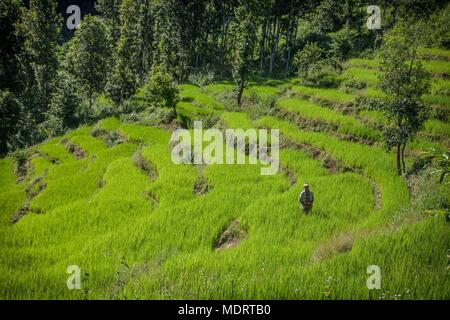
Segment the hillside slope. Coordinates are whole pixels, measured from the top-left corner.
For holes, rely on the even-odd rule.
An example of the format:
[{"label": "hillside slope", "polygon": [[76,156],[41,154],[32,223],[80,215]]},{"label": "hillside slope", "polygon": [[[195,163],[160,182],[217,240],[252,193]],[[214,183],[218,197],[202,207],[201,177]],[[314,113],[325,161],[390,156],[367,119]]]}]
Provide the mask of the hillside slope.
[{"label": "hillside slope", "polygon": [[[377,90],[373,78],[368,78],[368,89],[356,92],[300,85],[297,78],[282,82],[255,83],[245,92],[248,97],[273,95],[277,97],[276,112],[255,117],[249,112],[230,111],[219,98],[220,93],[230,89],[231,84],[221,83],[200,88],[192,85],[179,86],[184,99],[179,105],[179,113],[191,121],[213,115],[219,117],[220,128],[248,128],[255,127],[280,129],[283,145],[281,152],[281,171],[273,176],[260,176],[260,165],[174,165],[170,155],[170,129],[125,123],[113,118],[103,120],[92,127],[84,127],[31,148],[26,168],[17,177],[11,158],[0,159],[0,299],[114,299],[118,298],[163,299],[401,299],[450,299],[447,252],[450,247],[450,227],[441,216],[426,217],[414,206],[415,197],[405,179],[396,175],[394,155],[386,153],[380,142],[382,116],[372,111],[352,110],[356,98]],[[414,154],[431,146],[441,149],[447,148],[450,135],[448,122],[433,118],[417,140],[407,151]],[[300,215],[297,198],[305,181],[311,185],[316,196],[316,203],[312,215]],[[82,290],[68,290],[66,283],[70,264],[80,266],[82,273]],[[367,290],[367,267],[371,265],[379,265],[382,276],[381,290]],[[359,68],[368,66],[360,61],[350,61],[345,75],[358,78]],[[448,95],[436,93],[446,99],[443,104],[433,104],[435,108],[448,108]],[[447,86],[446,79],[437,84]]]}]

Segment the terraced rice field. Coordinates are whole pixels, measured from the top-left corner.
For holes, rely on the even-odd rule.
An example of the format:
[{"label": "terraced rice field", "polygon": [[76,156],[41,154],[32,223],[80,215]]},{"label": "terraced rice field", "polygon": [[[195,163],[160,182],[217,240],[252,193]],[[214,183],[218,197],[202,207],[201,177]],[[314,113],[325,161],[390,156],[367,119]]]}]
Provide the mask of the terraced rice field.
[{"label": "terraced rice field", "polygon": [[[383,115],[369,110],[348,111],[363,92],[347,93],[340,89],[313,88],[290,81],[272,81],[251,85],[245,95],[277,96],[276,114],[253,119],[246,111],[230,112],[217,97],[234,86],[229,83],[216,83],[201,88],[190,84],[180,86],[182,100],[178,106],[179,114],[192,122],[212,115],[220,118],[220,128],[258,128],[279,129],[281,134],[280,171],[274,176],[260,176],[260,165],[176,165],[171,161],[170,129],[123,123],[113,118],[103,120],[94,126],[81,128],[32,148],[26,174],[19,183],[11,158],[0,159],[0,297],[4,299],[316,299],[450,299],[447,251],[450,247],[450,226],[442,217],[411,213],[407,209],[414,202],[405,179],[396,175],[394,155],[385,151],[380,141]],[[431,146],[446,149],[450,138],[449,123],[432,118],[426,125],[418,141],[408,149],[412,152]],[[352,61],[344,76],[357,78],[376,90],[374,61]],[[317,199],[311,215],[300,214],[297,198],[304,182],[309,183]],[[68,265],[79,265],[82,271],[82,290],[67,290]],[[381,290],[369,290],[366,285],[369,265],[379,265],[382,275]],[[122,139],[110,146],[104,139],[113,132]],[[232,241],[224,241],[225,230],[232,234]],[[439,60],[448,68],[450,63]]]}]

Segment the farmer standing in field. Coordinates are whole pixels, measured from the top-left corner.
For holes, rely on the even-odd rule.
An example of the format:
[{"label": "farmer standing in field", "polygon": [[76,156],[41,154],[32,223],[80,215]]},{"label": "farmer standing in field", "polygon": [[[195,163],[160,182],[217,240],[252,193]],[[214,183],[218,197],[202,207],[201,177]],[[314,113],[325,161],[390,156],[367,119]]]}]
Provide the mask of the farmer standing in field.
[{"label": "farmer standing in field", "polygon": [[304,184],[304,191],[301,192],[299,197],[299,201],[302,207],[302,209],[304,213],[308,213],[311,211],[314,201],[314,197],[313,192],[310,191],[309,186],[308,184]]}]

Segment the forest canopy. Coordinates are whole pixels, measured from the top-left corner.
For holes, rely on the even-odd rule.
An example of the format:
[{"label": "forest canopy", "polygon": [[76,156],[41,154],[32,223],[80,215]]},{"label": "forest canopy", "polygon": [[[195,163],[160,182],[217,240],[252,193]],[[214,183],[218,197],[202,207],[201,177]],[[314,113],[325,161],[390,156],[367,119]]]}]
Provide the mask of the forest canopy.
[{"label": "forest canopy", "polygon": [[449,7],[446,1],[378,1],[382,24],[381,29],[370,30],[366,24],[371,15],[367,13],[368,2],[359,0],[336,1],[264,0],[181,0],[118,0],[78,1],[81,6],[81,22],[76,30],[68,30],[66,20],[70,18],[67,1],[45,0],[0,0],[0,22],[2,26],[0,78],[2,124],[0,134],[0,152],[3,156],[10,151],[29,146],[83,124],[91,123],[106,116],[126,114],[147,109],[151,101],[141,94],[155,68],[165,77],[177,83],[208,83],[213,81],[232,80],[236,83],[236,104],[240,106],[242,94],[248,80],[260,77],[283,78],[299,72],[314,81],[325,81],[327,71],[340,72],[342,60],[363,55],[369,56],[382,45],[384,35],[399,21],[406,20],[412,22],[430,18],[427,24],[428,45],[446,48],[450,47]]}]

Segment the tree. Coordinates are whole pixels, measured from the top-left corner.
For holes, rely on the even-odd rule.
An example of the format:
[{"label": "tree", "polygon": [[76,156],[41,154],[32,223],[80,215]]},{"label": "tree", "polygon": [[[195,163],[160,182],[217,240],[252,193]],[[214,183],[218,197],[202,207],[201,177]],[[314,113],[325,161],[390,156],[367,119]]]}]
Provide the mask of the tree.
[{"label": "tree", "polygon": [[79,92],[76,80],[72,74],[64,70],[60,70],[57,75],[57,85],[50,101],[49,109],[46,115],[46,121],[41,126],[47,136],[55,136],[60,135],[67,131],[67,130],[76,128],[80,123],[79,108],[82,101]]},{"label": "tree", "polygon": [[[82,21],[71,42],[67,54],[67,58],[69,62],[68,66],[70,73],[72,73],[84,91],[89,102],[90,109],[92,104],[93,95],[102,91],[105,85],[108,71],[108,60],[111,54],[107,36],[107,27],[101,18],[93,16],[86,16]],[[71,85],[69,82],[67,85]]]},{"label": "tree", "polygon": [[37,122],[42,122],[44,119],[44,115],[47,110],[50,97],[52,93],[54,84],[53,80],[58,66],[56,54],[60,35],[60,30],[62,23],[62,19],[56,13],[56,1],[52,0],[29,0],[29,9],[25,11],[22,21],[21,30],[25,40],[24,44],[25,58],[24,62],[27,66],[27,72],[28,78],[26,90],[26,107],[30,109]]},{"label": "tree", "polygon": [[179,99],[179,91],[176,85],[172,76],[168,73],[160,66],[157,65],[153,67],[151,73],[150,78],[144,89],[145,95],[149,100],[153,104],[158,107],[165,107],[173,109],[175,119],[177,116],[176,106]]},{"label": "tree", "polygon": [[7,88],[17,95],[23,88],[23,82],[20,61],[20,56],[22,52],[23,43],[18,35],[18,29],[17,27],[20,21],[21,8],[21,2],[17,0],[0,0],[0,24],[1,28],[0,39],[0,88],[6,89]]},{"label": "tree", "polygon": [[154,50],[153,44],[154,38],[154,18],[152,9],[151,4],[151,0],[142,0],[139,9],[139,19],[138,23],[139,33],[139,44],[137,68],[138,68],[138,82],[140,86],[146,81],[145,76],[147,76],[152,67]]},{"label": "tree", "polygon": [[302,50],[300,50],[295,54],[293,64],[297,68],[299,75],[308,79],[310,74],[318,69],[320,69],[322,64],[324,53],[323,51],[317,43],[312,43],[308,42]]},{"label": "tree", "polygon": [[140,27],[140,1],[128,0],[122,0],[120,8],[120,34],[114,54],[114,65],[112,73],[107,85],[107,90],[110,98],[116,103],[122,105],[124,100],[128,98],[134,94],[139,84],[139,76],[140,72],[139,67],[139,52],[141,48]]},{"label": "tree", "polygon": [[233,43],[232,64],[233,77],[237,85],[237,94],[236,99],[238,106],[241,106],[241,101],[247,78],[251,70],[251,67],[253,55],[253,51],[256,40],[256,23],[251,6],[250,6],[248,1],[243,1],[235,10],[235,20],[232,26],[232,31],[234,35]]},{"label": "tree", "polygon": [[443,10],[435,12],[427,21],[428,29],[427,45],[431,47],[444,47],[448,49],[450,48],[450,4],[449,2]]},{"label": "tree", "polygon": [[342,71],[341,62],[349,58],[354,46],[354,42],[358,32],[347,25],[345,27],[331,35],[332,40],[330,45],[330,49],[328,53],[330,64],[334,66],[335,69]]},{"label": "tree", "polygon": [[159,0],[153,2],[153,9],[155,18],[154,25],[154,45],[153,64],[157,65],[178,80],[181,80],[185,76],[187,59],[186,48],[183,44],[182,37],[183,30],[182,27],[182,18],[183,16],[178,2],[174,0]]},{"label": "tree", "polygon": [[385,112],[387,119],[384,129],[385,147],[389,150],[395,147],[397,151],[397,170],[399,175],[406,170],[404,152],[407,142],[413,139],[417,133],[422,127],[429,114],[428,109],[420,100],[422,95],[428,93],[430,89],[431,74],[425,70],[421,61],[421,48],[423,41],[423,25],[415,22],[411,24],[400,23],[387,35],[379,54],[381,74],[380,79],[380,87],[386,95],[385,99],[379,101],[379,108]]},{"label": "tree", "polygon": [[23,109],[23,106],[19,98],[24,86],[24,77],[20,58],[23,50],[23,43],[18,34],[18,26],[21,16],[21,2],[17,0],[0,0],[0,24],[1,28],[0,37],[0,116],[0,156],[4,156],[11,149],[12,139],[18,132]]},{"label": "tree", "polygon": [[0,156],[4,156],[8,151],[10,143],[11,143],[12,135],[16,133],[18,129],[19,124],[23,107],[21,103],[14,95],[14,94],[7,90],[0,90],[0,118],[2,119],[0,123]]},{"label": "tree", "polygon": [[115,46],[120,36],[120,13],[119,11],[122,0],[96,0],[95,6],[96,10],[100,13],[107,27],[108,34],[113,48]]}]

